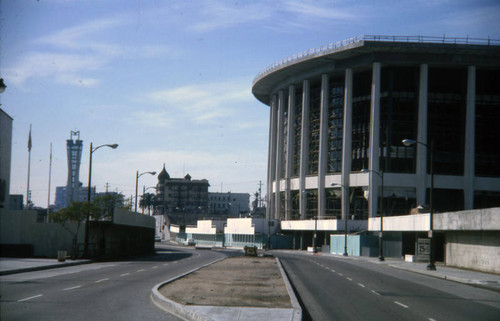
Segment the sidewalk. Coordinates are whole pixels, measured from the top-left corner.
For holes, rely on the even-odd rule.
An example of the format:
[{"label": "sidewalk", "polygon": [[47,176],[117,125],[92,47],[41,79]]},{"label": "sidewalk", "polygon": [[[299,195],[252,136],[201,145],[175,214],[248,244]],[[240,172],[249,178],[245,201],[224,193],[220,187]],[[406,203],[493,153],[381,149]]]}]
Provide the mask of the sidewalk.
[{"label": "sidewalk", "polygon": [[94,261],[88,260],[67,260],[64,262],[60,262],[56,259],[23,258],[0,258],[0,276],[5,275],[36,271],[55,268],[71,266],[91,263]]}]

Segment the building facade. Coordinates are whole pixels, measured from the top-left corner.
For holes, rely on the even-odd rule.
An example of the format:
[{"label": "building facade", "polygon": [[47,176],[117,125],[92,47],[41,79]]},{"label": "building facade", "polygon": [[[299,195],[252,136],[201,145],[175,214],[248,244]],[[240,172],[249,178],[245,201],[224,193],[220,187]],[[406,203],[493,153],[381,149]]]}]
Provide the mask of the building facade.
[{"label": "building facade", "polygon": [[184,225],[187,224],[196,224],[196,219],[202,217],[208,213],[208,190],[209,184],[206,179],[198,180],[193,180],[189,174],[182,178],[171,178],[164,166],[162,170],[158,175],[158,182],[156,187],[157,199],[157,214],[168,214],[172,223]]},{"label": "building facade", "polygon": [[[69,206],[72,202],[77,201],[81,201],[79,196],[82,183],[79,180],[79,174],[82,154],[83,142],[80,138],[80,131],[71,131],[70,137],[67,141],[67,151],[68,171],[68,175],[66,188],[66,192],[65,207]],[[73,139],[74,136],[77,139]]]},{"label": "building facade", "polygon": [[0,109],[0,208],[8,208],[9,202],[10,184],[11,162],[12,138],[12,128],[13,118],[9,116],[6,112]]},{"label": "building facade", "polygon": [[209,193],[209,214],[219,217],[238,217],[250,211],[249,204],[250,194],[246,193],[233,193],[229,192],[225,193],[220,193],[216,192],[214,193]]},{"label": "building facade", "polygon": [[[364,36],[349,39],[287,58],[271,66],[257,76],[253,84],[252,92],[257,99],[270,107],[267,217],[284,220],[301,220],[317,218],[344,218],[365,220],[377,216],[382,209],[385,216],[410,214],[412,208],[430,205],[431,188],[435,212],[440,212],[500,206],[500,151],[496,137],[500,135],[500,42],[487,39]],[[402,143],[403,139],[412,140],[414,144],[407,146]]]}]

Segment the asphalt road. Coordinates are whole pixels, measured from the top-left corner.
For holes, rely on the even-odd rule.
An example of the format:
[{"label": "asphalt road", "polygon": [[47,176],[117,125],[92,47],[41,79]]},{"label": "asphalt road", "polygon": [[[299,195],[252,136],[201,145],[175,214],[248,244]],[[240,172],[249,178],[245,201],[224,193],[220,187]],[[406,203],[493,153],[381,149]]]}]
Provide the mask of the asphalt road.
[{"label": "asphalt road", "polygon": [[304,308],[304,320],[412,320],[442,321],[447,320],[500,320],[500,293],[476,288],[470,286],[394,269],[384,264],[376,264],[366,261],[307,254],[297,254],[277,251],[273,253],[279,257],[295,289]]},{"label": "asphalt road", "polygon": [[0,317],[1,321],[20,320],[86,320],[181,320],[174,316],[169,315],[154,305],[150,299],[151,289],[157,284],[225,256],[222,252],[195,250],[190,248],[157,246],[157,255],[132,261],[120,262],[98,263],[34,272],[3,276],[0,285]]}]

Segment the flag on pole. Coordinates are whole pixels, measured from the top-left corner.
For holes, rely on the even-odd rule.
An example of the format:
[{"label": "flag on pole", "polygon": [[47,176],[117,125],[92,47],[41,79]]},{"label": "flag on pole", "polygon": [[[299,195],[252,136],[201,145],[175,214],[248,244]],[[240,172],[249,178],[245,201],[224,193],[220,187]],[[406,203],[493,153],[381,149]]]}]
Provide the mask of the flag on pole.
[{"label": "flag on pole", "polygon": [[28,146],[28,151],[31,151],[32,145],[31,130],[31,123],[30,126],[29,134],[27,148]]}]

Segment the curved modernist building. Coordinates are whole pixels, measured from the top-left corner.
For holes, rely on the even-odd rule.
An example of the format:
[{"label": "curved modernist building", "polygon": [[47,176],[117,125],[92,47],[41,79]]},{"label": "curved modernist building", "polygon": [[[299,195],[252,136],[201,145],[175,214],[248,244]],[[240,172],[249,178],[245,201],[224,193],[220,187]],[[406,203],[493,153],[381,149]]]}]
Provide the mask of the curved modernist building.
[{"label": "curved modernist building", "polygon": [[[409,214],[412,208],[430,204],[431,186],[435,212],[500,206],[500,42],[488,39],[411,37],[361,36],[335,43],[293,56],[271,66],[256,77],[252,90],[257,99],[270,107],[270,122],[268,172],[268,216],[275,219],[292,220],[333,217],[366,220],[384,210],[384,216]],[[414,140],[408,147],[402,143],[403,139]]]}]

